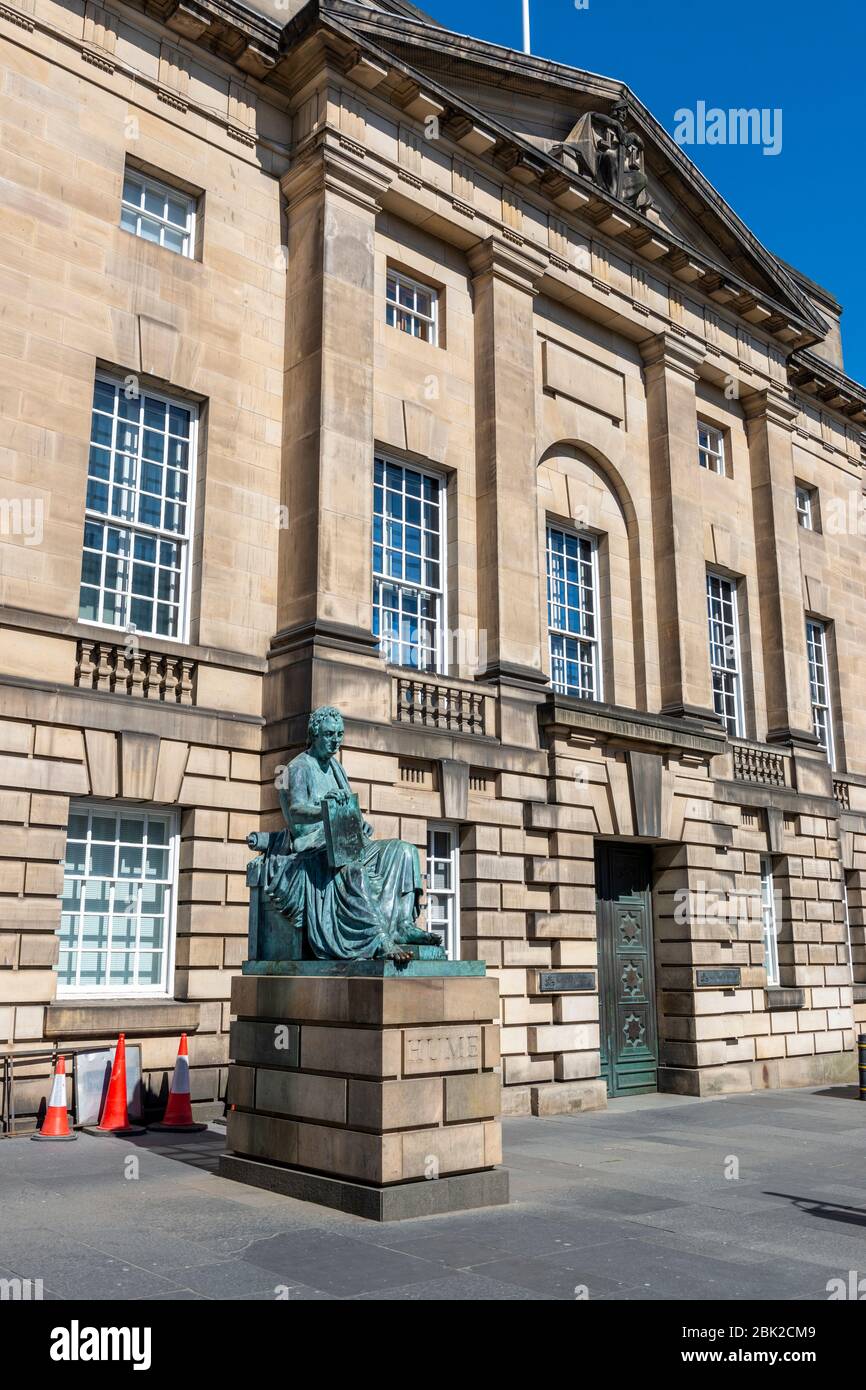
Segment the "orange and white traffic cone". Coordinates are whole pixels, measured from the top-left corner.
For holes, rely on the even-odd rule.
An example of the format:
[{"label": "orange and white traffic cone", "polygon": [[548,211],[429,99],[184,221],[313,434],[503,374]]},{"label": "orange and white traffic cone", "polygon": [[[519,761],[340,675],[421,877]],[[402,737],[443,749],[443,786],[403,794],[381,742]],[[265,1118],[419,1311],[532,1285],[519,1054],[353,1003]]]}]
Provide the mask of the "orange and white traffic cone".
[{"label": "orange and white traffic cone", "polygon": [[162,1121],[148,1126],[149,1130],[197,1132],[207,1128],[206,1124],[194,1123],[191,1106],[187,1034],[183,1033],[181,1038],[168,1101]]},{"label": "orange and white traffic cone", "polygon": [[128,1115],[125,1052],[125,1036],[122,1032],[118,1037],[108,1090],[98,1126],[84,1126],[86,1133],[97,1136],[124,1136],[142,1134],[146,1132],[144,1126],[130,1124]]},{"label": "orange and white traffic cone", "polygon": [[76,1140],[78,1136],[70,1130],[67,1109],[65,1057],[59,1055],[57,1062],[45,1116],[40,1130],[32,1135],[31,1139],[41,1141],[67,1141]]}]

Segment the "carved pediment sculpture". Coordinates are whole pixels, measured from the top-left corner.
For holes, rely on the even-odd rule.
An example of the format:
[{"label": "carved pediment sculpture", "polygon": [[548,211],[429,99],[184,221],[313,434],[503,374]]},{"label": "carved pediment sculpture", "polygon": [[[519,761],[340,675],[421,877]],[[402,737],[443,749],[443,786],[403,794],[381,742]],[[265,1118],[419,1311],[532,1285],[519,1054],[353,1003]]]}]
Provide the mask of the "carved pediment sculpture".
[{"label": "carved pediment sculpture", "polygon": [[590,178],[609,194],[639,211],[646,212],[653,206],[647,190],[647,180],[644,167],[644,147],[642,138],[634,131],[628,129],[629,112],[626,103],[618,103],[609,114],[592,111],[581,116],[563,143],[552,151],[583,175]]}]

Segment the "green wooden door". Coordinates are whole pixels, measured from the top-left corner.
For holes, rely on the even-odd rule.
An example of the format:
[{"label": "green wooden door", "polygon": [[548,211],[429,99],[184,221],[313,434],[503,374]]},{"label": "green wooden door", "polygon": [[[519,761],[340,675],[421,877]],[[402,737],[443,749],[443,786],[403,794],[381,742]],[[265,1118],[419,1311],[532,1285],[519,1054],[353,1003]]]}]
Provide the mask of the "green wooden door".
[{"label": "green wooden door", "polygon": [[658,1057],[650,884],[651,853],[645,848],[614,843],[598,843],[596,853],[596,874],[602,1074],[606,1080],[610,1097],[657,1091]]}]

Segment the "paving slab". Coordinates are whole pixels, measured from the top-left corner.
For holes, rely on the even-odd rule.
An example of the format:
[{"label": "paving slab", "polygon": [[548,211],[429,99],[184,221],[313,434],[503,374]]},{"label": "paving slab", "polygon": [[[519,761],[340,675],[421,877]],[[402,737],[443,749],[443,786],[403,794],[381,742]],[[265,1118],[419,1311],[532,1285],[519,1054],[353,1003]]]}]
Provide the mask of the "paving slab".
[{"label": "paving slab", "polygon": [[[715,1098],[640,1096],[585,1115],[505,1118],[503,1135],[512,1193],[511,1205],[382,1225],[229,1181],[215,1172],[226,1137],[218,1125],[194,1136],[149,1135],[123,1141],[83,1137],[73,1146],[35,1146],[22,1139],[0,1140],[0,1277],[42,1279],[46,1299],[134,1300],[572,1301],[576,1298],[634,1301],[695,1298],[708,1301],[825,1299],[828,1279],[866,1268],[866,1107],[852,1101],[851,1087],[821,1088]],[[738,1159],[739,1177],[729,1178],[731,1156]]]}]

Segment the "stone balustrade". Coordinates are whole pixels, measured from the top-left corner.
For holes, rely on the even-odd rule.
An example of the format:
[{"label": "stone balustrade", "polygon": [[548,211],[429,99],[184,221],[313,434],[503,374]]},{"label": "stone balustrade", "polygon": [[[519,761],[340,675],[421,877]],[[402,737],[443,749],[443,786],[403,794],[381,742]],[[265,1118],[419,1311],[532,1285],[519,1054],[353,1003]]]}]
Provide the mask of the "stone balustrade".
[{"label": "stone balustrade", "polygon": [[485,693],[469,687],[441,683],[433,679],[398,676],[395,680],[395,706],[394,717],[397,722],[414,724],[427,728],[480,736],[488,734]]},{"label": "stone balustrade", "polygon": [[75,684],[81,688],[187,705],[194,703],[195,661],[187,658],[134,648],[126,643],[113,644],[81,638],[77,644]]},{"label": "stone balustrade", "polygon": [[735,780],[774,786],[783,786],[787,785],[785,756],[780,752],[757,745],[736,742],[732,744],[733,760],[733,773]]},{"label": "stone balustrade", "polygon": [[833,791],[834,797],[843,810],[851,810],[850,791],[850,783],[845,779],[833,777]]}]

